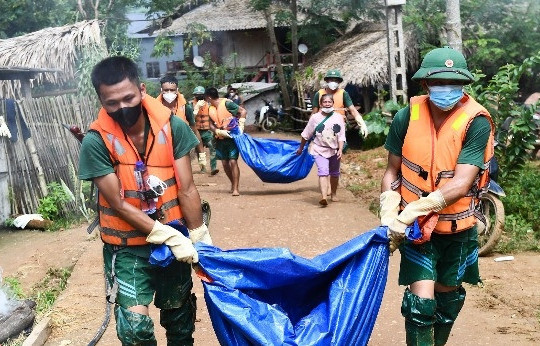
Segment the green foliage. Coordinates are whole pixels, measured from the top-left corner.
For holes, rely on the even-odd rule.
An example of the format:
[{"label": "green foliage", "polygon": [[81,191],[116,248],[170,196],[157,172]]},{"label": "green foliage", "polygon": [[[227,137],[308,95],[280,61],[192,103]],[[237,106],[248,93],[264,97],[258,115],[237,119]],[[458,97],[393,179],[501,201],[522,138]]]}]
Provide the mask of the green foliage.
[{"label": "green foliage", "polygon": [[171,56],[174,52],[174,43],[171,37],[168,33],[162,33],[156,37],[153,49],[151,55],[153,57],[167,56]]},{"label": "green foliage", "polygon": [[[367,126],[369,134],[364,140],[362,147],[364,149],[369,149],[378,147],[384,144],[385,140],[390,128],[391,120],[397,111],[405,106],[392,100],[388,100],[383,104],[382,108],[375,106],[372,111],[364,115],[363,118]],[[383,97],[386,91],[382,91],[379,95],[379,98]]]},{"label": "green foliage", "polygon": [[39,283],[35,285],[33,289],[32,298],[36,303],[36,311],[39,313],[44,313],[50,310],[60,293],[66,288],[67,282],[74,267],[69,267],[67,268],[49,268],[45,278]]},{"label": "green foliage", "polygon": [[46,219],[54,221],[59,219],[63,215],[62,207],[66,202],[70,201],[70,197],[65,191],[61,184],[54,182],[47,184],[48,194],[39,200],[38,212]]},{"label": "green foliage", "polygon": [[24,299],[25,295],[23,291],[21,281],[14,277],[7,276],[0,281],[0,288],[7,292],[8,295],[17,299]]},{"label": "green foliage", "polygon": [[530,224],[537,237],[540,238],[540,172],[538,167],[528,163],[522,170],[520,170],[513,181],[502,185],[507,196],[502,199],[505,206],[505,212],[520,217]]},{"label": "green foliage", "polygon": [[75,21],[76,15],[76,2],[71,0],[42,0],[38,1],[22,0],[2,0],[0,3],[0,38],[9,38],[36,31],[48,27],[60,26]]},{"label": "green foliage", "polygon": [[499,241],[495,250],[501,253],[511,253],[521,251],[540,251],[540,239],[537,234],[533,230],[533,225],[518,215],[507,214],[505,220],[505,233]]},{"label": "green foliage", "polygon": [[536,66],[540,66],[540,50],[535,56],[525,59],[521,65],[508,64],[502,67],[485,86],[481,80],[484,74],[477,74],[478,80],[467,88],[468,92],[481,104],[488,109],[494,121],[496,129],[500,129],[501,124],[509,117],[514,118],[509,133],[499,133],[497,139],[501,145],[497,146],[497,155],[501,169],[501,175],[502,181],[511,180],[520,170],[528,160],[529,156],[528,152],[534,148],[533,144],[535,139],[534,131],[535,127],[532,117],[535,108],[526,108],[518,106],[514,100],[518,98],[519,86],[519,81],[522,76]]},{"label": "green foliage", "polygon": [[219,88],[235,82],[241,81],[245,79],[245,71],[240,67],[231,67],[235,65],[232,63],[236,57],[236,53],[232,54],[222,63],[217,63],[211,60],[211,56],[208,52],[204,57],[204,70],[198,68],[186,62],[183,62],[183,67],[186,72],[187,78],[179,81],[179,88],[184,91],[184,95],[189,98],[193,95],[191,93],[196,86],[202,86],[206,88],[213,87]]}]

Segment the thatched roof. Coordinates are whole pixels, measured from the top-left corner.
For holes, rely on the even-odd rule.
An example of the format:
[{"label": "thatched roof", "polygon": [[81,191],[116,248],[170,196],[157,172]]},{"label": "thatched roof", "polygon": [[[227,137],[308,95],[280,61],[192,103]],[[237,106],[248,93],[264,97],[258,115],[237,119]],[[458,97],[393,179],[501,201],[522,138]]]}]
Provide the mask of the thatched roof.
[{"label": "thatched roof", "polygon": [[83,46],[93,46],[103,50],[103,44],[100,32],[99,22],[96,20],[84,21],[60,27],[48,28],[13,38],[0,40],[0,67],[30,68],[56,70],[60,72],[48,72],[37,75],[38,83],[43,78],[52,83],[63,82],[74,78],[78,54]]},{"label": "thatched roof", "polygon": [[[201,24],[205,26],[208,31],[227,31],[240,30],[259,29],[266,28],[266,21],[262,12],[253,10],[249,5],[249,0],[222,0],[201,5],[173,20],[171,24],[156,32],[158,34],[162,32],[171,32],[178,35],[190,32],[190,25],[197,24]],[[278,1],[273,1],[273,12],[278,9],[281,3],[281,7],[288,6]],[[298,16],[299,21],[303,20],[304,14],[299,11]],[[275,22],[275,26],[279,26],[279,23]]]},{"label": "thatched roof", "polygon": [[[331,69],[340,69],[344,80],[343,85],[350,83],[362,86],[366,86],[389,83],[388,68],[388,52],[386,32],[386,27],[382,25],[359,27],[327,46],[308,61],[305,65],[313,68],[313,77],[302,81],[302,85],[307,89],[318,89],[325,73]],[[417,66],[418,62],[416,45],[411,38],[405,38],[406,46],[406,57],[407,65],[413,68]]]}]

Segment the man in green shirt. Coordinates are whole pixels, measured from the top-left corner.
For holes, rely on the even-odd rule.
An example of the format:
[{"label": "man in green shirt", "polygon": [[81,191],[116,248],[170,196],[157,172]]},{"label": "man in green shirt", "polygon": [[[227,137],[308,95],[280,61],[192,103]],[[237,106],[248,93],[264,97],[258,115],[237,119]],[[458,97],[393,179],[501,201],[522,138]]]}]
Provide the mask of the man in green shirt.
[{"label": "man in green shirt", "polygon": [[[401,311],[405,319],[406,339],[408,345],[444,345],[447,341],[454,322],[464,304],[465,292],[461,282],[476,284],[480,281],[478,265],[478,247],[475,212],[475,206],[482,191],[488,184],[488,164],[493,155],[493,124],[488,111],[463,91],[463,87],[473,81],[473,76],[468,70],[466,60],[460,52],[446,47],[432,50],[424,57],[421,66],[412,79],[421,83],[427,94],[411,98],[410,105],[400,110],[394,117],[385,145],[388,152],[388,164],[381,183],[380,210],[381,224],[388,227],[391,252],[399,245],[401,256],[399,284],[408,286],[404,294]],[[413,239],[411,235],[405,236],[406,227],[418,219],[434,213],[438,218],[431,234],[424,229],[420,237]]]},{"label": "man in green shirt", "polygon": [[[103,252],[106,276],[111,288],[107,293],[108,301],[115,304],[115,314],[118,337],[123,345],[156,345],[153,322],[148,315],[148,306],[152,301],[161,310],[160,323],[166,330],[168,343],[178,345],[192,345],[195,314],[195,300],[192,294],[191,268],[190,264],[198,262],[198,255],[192,243],[201,241],[211,244],[211,239],[202,217],[200,196],[193,181],[189,151],[199,143],[186,122],[172,114],[170,110],[155,99],[146,94],[145,85],[139,81],[137,65],[128,58],[118,56],[104,59],[95,66],[92,72],[92,82],[102,105],[97,118],[92,124],[82,143],[80,155],[79,178],[94,181],[99,191],[98,201],[101,237],[104,243]],[[148,260],[151,251],[150,244],[164,244],[168,246],[177,260],[164,268],[151,265]],[[188,230],[189,238],[167,224],[172,221],[183,224]]]}]

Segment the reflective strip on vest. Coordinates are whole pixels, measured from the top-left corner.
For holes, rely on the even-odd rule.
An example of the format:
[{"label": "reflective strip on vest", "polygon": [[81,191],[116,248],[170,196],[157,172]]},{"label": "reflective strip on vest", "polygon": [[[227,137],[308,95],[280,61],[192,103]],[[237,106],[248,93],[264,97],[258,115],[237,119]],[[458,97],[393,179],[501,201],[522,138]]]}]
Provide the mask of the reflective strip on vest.
[{"label": "reflective strip on vest", "polygon": [[[435,233],[449,233],[463,231],[473,226],[477,220],[474,216],[477,199],[486,188],[489,180],[489,162],[493,156],[493,123],[487,110],[467,95],[461,100],[462,104],[451,113],[440,126],[436,134],[429,110],[429,97],[425,95],[411,98],[409,125],[402,149],[401,182],[399,189],[402,199],[402,209],[409,203],[442,187],[455,175],[455,166],[460,153],[469,125],[476,116],[484,116],[490,121],[491,131],[484,155],[484,169],[481,169],[472,186],[465,196],[453,204],[443,209],[439,214],[439,221],[435,229]],[[430,135],[426,144],[426,134]]]}]

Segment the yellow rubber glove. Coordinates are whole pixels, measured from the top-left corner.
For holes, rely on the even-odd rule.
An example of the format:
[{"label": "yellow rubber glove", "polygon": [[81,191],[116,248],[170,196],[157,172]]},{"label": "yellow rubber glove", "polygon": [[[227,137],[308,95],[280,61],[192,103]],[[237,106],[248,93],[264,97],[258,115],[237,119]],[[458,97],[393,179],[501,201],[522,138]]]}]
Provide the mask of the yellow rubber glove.
[{"label": "yellow rubber glove", "polygon": [[200,241],[209,245],[213,245],[211,237],[209,233],[209,230],[207,226],[203,223],[202,225],[194,229],[190,230],[189,231],[189,237],[193,244],[194,244]]},{"label": "yellow rubber glove", "polygon": [[364,138],[368,136],[369,133],[368,132],[367,126],[364,121],[361,115],[360,115],[355,118],[355,119],[360,129],[360,131],[362,135]]},{"label": "yellow rubber glove", "polygon": [[218,136],[220,138],[232,138],[229,131],[221,129],[216,129],[215,132],[216,136]]},{"label": "yellow rubber glove", "polygon": [[380,215],[381,225],[385,226],[389,226],[394,220],[398,216],[401,199],[401,195],[397,192],[392,190],[384,191],[380,196]]},{"label": "yellow rubber glove", "polygon": [[239,126],[240,133],[244,133],[245,121],[247,120],[244,118],[239,118],[238,122],[238,126]]},{"label": "yellow rubber glove", "polygon": [[191,263],[198,263],[198,254],[193,245],[192,241],[183,235],[177,230],[170,226],[161,224],[159,221],[155,221],[153,228],[149,235],[147,236],[146,241],[153,244],[164,244],[168,246],[177,260],[182,262]]},{"label": "yellow rubber glove", "polygon": [[207,164],[206,157],[206,152],[202,152],[198,154],[198,161],[201,171],[205,171],[206,169],[206,162]]},{"label": "yellow rubber glove", "polygon": [[407,226],[412,224],[419,216],[426,216],[430,211],[438,212],[447,206],[445,199],[440,190],[436,190],[425,197],[421,197],[421,198],[408,204],[404,209],[392,223],[389,227],[390,232],[392,236],[403,238]]}]

